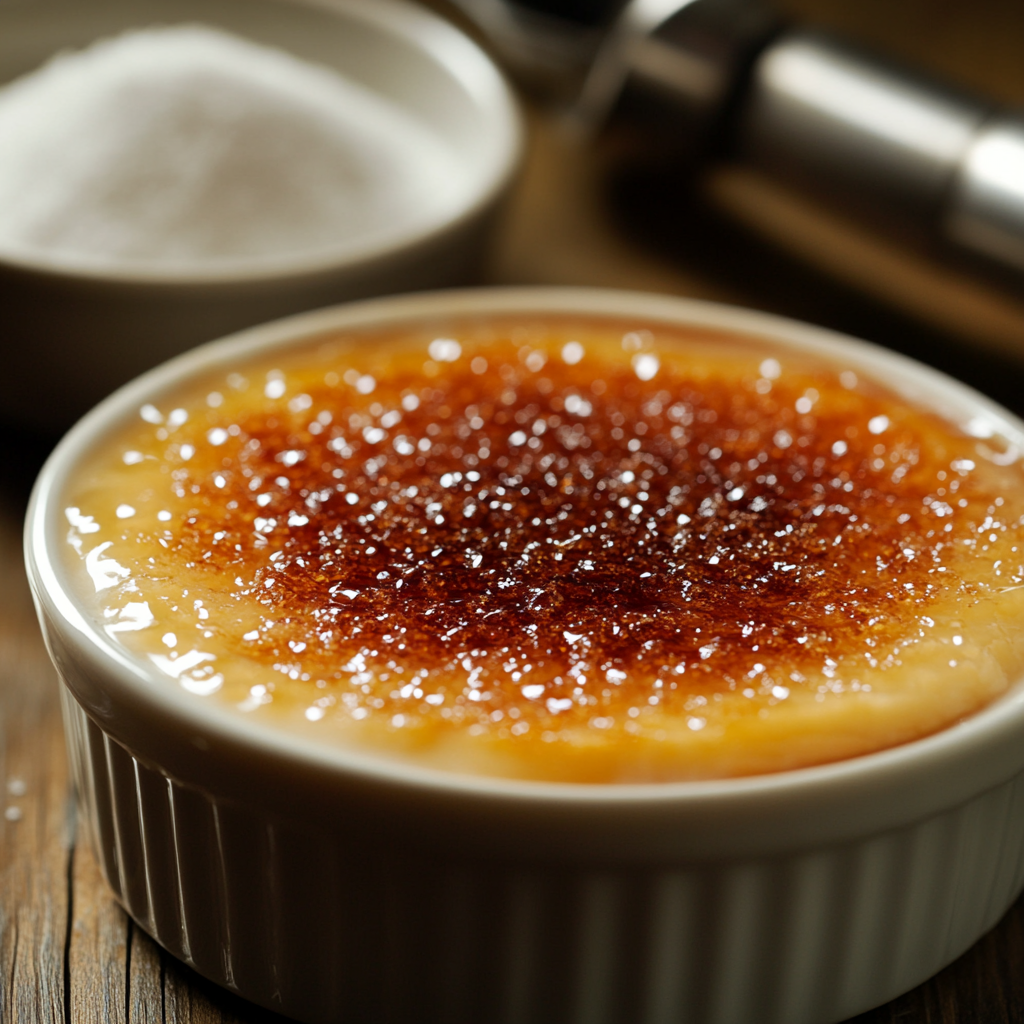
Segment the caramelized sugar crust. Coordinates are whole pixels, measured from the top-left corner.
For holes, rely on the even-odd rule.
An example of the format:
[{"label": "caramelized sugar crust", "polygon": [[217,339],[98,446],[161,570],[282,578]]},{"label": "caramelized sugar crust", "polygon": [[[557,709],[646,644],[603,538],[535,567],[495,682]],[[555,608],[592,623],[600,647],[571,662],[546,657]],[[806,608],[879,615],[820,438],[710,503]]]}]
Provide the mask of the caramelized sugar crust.
[{"label": "caramelized sugar crust", "polygon": [[[979,442],[846,370],[725,339],[610,323],[553,321],[531,327],[462,324],[403,337],[349,339],[176,397],[119,440],[117,469],[95,469],[74,507],[114,541],[106,556],[126,570],[112,586],[146,598],[156,622],[121,633],[186,687],[218,691],[251,712],[277,705],[282,716],[405,756],[484,772],[583,781],[694,777],[780,769],[876,749],[938,728],[987,700],[1018,666],[908,722],[884,719],[888,677],[917,647],[940,644],[945,676],[956,676],[966,610],[1021,585],[1017,552],[1024,481],[996,440],[979,456]],[[845,724],[831,705],[845,697],[852,709]]]}]

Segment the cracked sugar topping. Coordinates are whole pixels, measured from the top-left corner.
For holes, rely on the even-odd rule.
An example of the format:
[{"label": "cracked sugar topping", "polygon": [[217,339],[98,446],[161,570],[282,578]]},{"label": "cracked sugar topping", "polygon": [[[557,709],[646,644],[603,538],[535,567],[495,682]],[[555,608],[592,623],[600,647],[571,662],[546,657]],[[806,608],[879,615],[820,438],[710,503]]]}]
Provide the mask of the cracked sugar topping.
[{"label": "cracked sugar topping", "polygon": [[66,503],[72,541],[92,579],[106,630],[187,689],[231,703],[247,714],[328,739],[456,770],[573,781],[649,781],[779,770],[864,753],[935,731],[993,699],[1024,666],[1019,619],[1024,568],[1024,482],[1015,452],[980,419],[964,430],[904,401],[855,371],[787,352],[785,346],[654,325],[549,318],[532,322],[463,323],[326,340],[188,387],[148,406],[80,476]]}]

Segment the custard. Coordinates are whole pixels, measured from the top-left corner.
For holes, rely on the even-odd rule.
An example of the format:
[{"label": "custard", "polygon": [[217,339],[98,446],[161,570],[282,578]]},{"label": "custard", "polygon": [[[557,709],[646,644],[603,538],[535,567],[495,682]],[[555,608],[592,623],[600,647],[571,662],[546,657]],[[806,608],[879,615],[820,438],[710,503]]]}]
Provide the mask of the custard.
[{"label": "custard", "polygon": [[706,779],[782,771],[878,751],[944,729],[1003,694],[1024,672],[1024,476],[1015,449],[980,420],[963,428],[911,404],[849,367],[812,359],[781,344],[652,323],[547,316],[461,321],[319,338],[190,383],[145,405],[76,476],[65,493],[69,562],[83,606],[152,674],[259,722],[357,750],[463,773],[585,783]]}]

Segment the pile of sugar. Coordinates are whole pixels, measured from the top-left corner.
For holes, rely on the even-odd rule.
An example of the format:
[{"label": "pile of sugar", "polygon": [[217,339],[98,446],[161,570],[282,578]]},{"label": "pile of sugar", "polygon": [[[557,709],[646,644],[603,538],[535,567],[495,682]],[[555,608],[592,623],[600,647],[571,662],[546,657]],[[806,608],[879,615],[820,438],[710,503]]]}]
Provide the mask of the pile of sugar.
[{"label": "pile of sugar", "polygon": [[133,31],[58,58],[0,90],[0,252],[75,264],[144,265],[154,269],[267,259],[286,254],[311,254],[388,237],[429,222],[450,205],[458,190],[459,168],[456,156],[427,126],[389,100],[331,70],[208,27],[187,25]]}]

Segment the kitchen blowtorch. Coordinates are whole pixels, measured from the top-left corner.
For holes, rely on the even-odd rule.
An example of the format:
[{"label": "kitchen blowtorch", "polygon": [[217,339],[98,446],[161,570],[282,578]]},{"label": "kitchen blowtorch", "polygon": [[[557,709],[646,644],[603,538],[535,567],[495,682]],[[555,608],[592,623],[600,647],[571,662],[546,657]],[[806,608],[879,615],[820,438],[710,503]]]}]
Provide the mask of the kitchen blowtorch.
[{"label": "kitchen blowtorch", "polygon": [[758,0],[634,0],[626,5],[576,0],[460,0],[460,5],[474,16],[512,67],[549,87],[557,80],[563,96],[571,92],[575,121],[593,132],[611,124],[626,125],[682,173],[716,157],[729,157],[787,183],[939,242],[943,247],[1018,273],[1024,272],[1024,116],[828,34],[791,25]]}]

